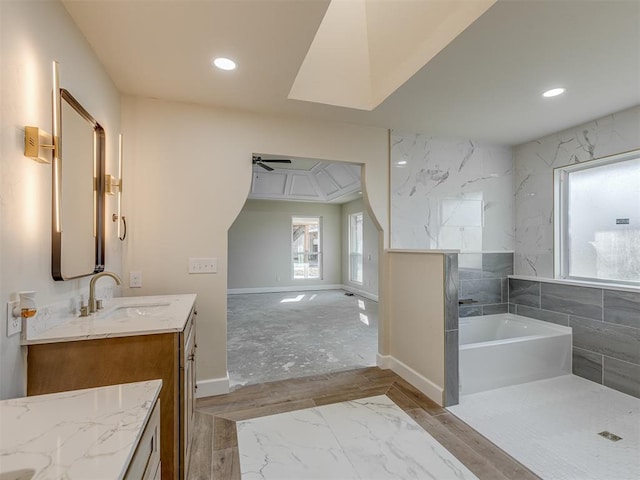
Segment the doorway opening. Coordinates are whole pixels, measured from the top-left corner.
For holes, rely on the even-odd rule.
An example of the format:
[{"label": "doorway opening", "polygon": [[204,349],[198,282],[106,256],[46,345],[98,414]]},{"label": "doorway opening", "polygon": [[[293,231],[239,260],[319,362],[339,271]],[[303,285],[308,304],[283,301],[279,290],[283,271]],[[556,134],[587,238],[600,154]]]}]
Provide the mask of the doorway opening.
[{"label": "doorway opening", "polygon": [[254,158],[252,185],[248,199],[229,231],[227,338],[228,369],[231,389],[240,386],[328,373],[375,365],[378,351],[378,271],[379,233],[363,197],[362,166],[358,164],[301,158],[256,154]]}]

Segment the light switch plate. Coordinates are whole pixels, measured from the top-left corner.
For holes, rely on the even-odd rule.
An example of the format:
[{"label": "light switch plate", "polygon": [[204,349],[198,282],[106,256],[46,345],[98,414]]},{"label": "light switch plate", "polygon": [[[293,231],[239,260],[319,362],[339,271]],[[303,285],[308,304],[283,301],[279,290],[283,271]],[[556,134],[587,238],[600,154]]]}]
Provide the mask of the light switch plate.
[{"label": "light switch plate", "polygon": [[7,307],[6,311],[7,315],[7,338],[21,332],[22,328],[22,317],[13,317],[13,308],[19,306],[19,301],[16,300],[7,302]]},{"label": "light switch plate", "polygon": [[213,257],[189,257],[189,274],[208,274],[217,273],[217,258]]}]

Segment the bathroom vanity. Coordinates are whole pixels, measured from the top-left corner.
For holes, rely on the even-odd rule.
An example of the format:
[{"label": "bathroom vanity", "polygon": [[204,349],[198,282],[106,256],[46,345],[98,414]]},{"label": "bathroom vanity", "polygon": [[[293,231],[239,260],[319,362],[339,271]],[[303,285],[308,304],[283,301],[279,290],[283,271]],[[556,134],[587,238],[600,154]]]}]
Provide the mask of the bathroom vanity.
[{"label": "bathroom vanity", "polygon": [[105,309],[88,317],[74,317],[45,328],[27,328],[22,343],[28,347],[27,374],[27,395],[34,395],[156,379],[162,379],[163,385],[160,393],[161,409],[161,457],[162,479],[183,479],[187,476],[195,398],[195,381],[196,295],[165,295],[160,296],[116,298],[108,302]]},{"label": "bathroom vanity", "polygon": [[98,478],[121,479],[145,479],[154,480],[160,478],[160,406],[159,395],[163,384],[160,380],[141,382],[0,401],[0,415],[2,426],[0,433],[0,479],[59,478],[79,479]]}]

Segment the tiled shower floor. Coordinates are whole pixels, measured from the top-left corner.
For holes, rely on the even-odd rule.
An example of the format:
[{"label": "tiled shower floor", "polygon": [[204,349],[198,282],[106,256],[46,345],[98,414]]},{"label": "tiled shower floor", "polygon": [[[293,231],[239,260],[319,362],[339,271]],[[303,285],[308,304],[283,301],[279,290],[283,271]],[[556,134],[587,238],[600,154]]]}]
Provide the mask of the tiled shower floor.
[{"label": "tiled shower floor", "polygon": [[[635,398],[573,375],[569,375],[483,392],[462,397],[459,406],[449,407],[450,411],[544,479],[594,479],[623,480],[640,479],[640,399]],[[597,433],[607,431],[623,438],[616,442],[604,438]]]}]

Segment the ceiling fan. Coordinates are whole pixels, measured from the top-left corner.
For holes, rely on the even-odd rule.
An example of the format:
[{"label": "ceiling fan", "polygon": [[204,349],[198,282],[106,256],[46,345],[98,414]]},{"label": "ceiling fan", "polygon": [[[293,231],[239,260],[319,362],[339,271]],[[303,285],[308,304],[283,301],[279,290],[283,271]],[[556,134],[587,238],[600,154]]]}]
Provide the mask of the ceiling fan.
[{"label": "ceiling fan", "polygon": [[268,171],[272,171],[275,169],[265,163],[277,163],[290,164],[292,163],[290,159],[262,159],[262,157],[254,155],[252,158],[252,165],[258,165]]}]

